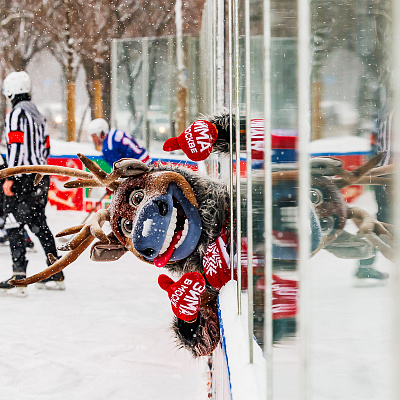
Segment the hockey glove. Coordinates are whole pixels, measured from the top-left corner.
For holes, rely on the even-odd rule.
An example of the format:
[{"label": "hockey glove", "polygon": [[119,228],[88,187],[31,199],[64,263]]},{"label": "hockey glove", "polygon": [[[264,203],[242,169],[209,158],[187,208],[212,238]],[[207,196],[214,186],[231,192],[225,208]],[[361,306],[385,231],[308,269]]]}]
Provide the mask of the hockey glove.
[{"label": "hockey glove", "polygon": [[158,281],[159,286],[168,293],[170,299],[173,312],[181,320],[188,322],[192,321],[196,319],[200,308],[201,295],[206,289],[205,281],[202,275],[196,272],[191,272],[184,275],[176,282],[166,275],[163,274],[159,276]]},{"label": "hockey glove", "polygon": [[188,127],[180,136],[171,138],[166,141],[163,146],[163,151],[171,151],[181,149],[191,160],[196,162],[205,160],[212,152],[213,145],[217,139],[218,133],[216,126],[205,120],[197,120]]}]

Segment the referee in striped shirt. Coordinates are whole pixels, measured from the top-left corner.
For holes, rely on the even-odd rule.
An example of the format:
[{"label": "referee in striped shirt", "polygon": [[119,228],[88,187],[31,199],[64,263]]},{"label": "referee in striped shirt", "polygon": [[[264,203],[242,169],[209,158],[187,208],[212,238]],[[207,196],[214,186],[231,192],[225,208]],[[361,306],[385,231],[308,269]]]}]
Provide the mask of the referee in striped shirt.
[{"label": "referee in striped shirt", "polygon": [[[31,231],[37,236],[46,255],[50,253],[57,257],[57,251],[54,238],[47,224],[45,213],[45,209],[47,202],[50,178],[46,175],[36,187],[34,183],[35,174],[24,174],[8,178],[3,183],[3,188],[5,196],[4,209],[6,220],[5,226],[9,240],[12,259],[13,274],[12,279],[20,279],[25,277],[28,262],[26,258],[26,246],[24,234],[24,224],[28,225]],[[25,71],[10,73],[3,82],[3,94],[12,102],[12,110],[6,115],[5,128],[7,147],[7,163],[9,167],[28,165],[45,165],[50,152],[48,129],[46,120],[31,101],[31,81],[29,76]],[[63,289],[64,275],[60,272],[38,284],[42,288],[49,288],[53,285],[55,289]],[[9,282],[11,278],[0,283],[0,289],[15,289]]]}]

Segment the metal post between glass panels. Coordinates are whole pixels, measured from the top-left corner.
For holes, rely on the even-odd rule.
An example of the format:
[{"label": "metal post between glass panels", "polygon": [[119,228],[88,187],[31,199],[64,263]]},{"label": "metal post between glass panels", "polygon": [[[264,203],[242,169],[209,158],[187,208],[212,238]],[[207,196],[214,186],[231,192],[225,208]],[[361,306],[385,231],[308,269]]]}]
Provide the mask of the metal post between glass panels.
[{"label": "metal post between glass panels", "polygon": [[[393,207],[393,219],[395,231],[395,240],[394,247],[395,255],[394,266],[391,279],[391,312],[390,314],[392,323],[390,348],[392,356],[391,363],[391,399],[396,400],[400,398],[400,383],[399,379],[400,373],[400,344],[399,340],[400,334],[400,314],[399,310],[400,298],[400,273],[399,269],[400,263],[400,211],[398,207]],[[398,72],[400,68],[400,43],[398,39],[400,34],[400,2],[397,0],[392,0],[393,35],[392,39],[393,53],[393,69],[397,72],[392,74],[392,83],[394,91],[394,110],[400,110],[400,76]],[[396,165],[396,172],[394,176],[394,204],[398,204],[400,200],[400,176],[398,164],[400,157],[400,139],[399,135],[394,134],[392,139],[393,141],[394,158]],[[394,122],[395,126],[394,131],[398,133],[399,125],[399,119],[398,112],[394,114]]]},{"label": "metal post between glass panels", "polygon": [[240,172],[240,111],[239,74],[239,0],[234,0],[234,37],[235,49],[234,53],[235,69],[235,115],[236,120],[235,127],[236,160],[236,234],[237,256],[237,285],[238,307],[238,314],[242,315],[241,302],[241,285],[242,281],[241,276],[241,201]]},{"label": "metal post between glass panels", "polygon": [[246,153],[247,207],[247,267],[248,289],[248,323],[249,357],[250,363],[253,363],[253,332],[254,328],[253,315],[253,220],[252,216],[253,210],[252,181],[252,165],[251,142],[251,97],[250,74],[251,70],[250,59],[251,46],[250,41],[250,0],[245,0],[245,70],[246,126]]},{"label": "metal post between glass panels", "polygon": [[111,123],[111,127],[116,127],[116,111],[117,103],[116,105],[117,99],[117,88],[118,78],[117,73],[118,73],[117,69],[118,61],[117,63],[118,57],[118,46],[119,42],[114,39],[111,44],[111,69],[112,73],[111,74],[111,117],[110,119]]},{"label": "metal post between glass panels", "polygon": [[209,58],[211,75],[210,90],[210,113],[213,113],[215,110],[216,99],[215,92],[216,92],[215,87],[216,78],[215,63],[215,42],[214,38],[216,38],[216,24],[215,22],[217,17],[216,8],[216,0],[212,0],[211,5],[209,8],[210,33],[211,31],[213,35],[209,35],[209,46],[210,56]]},{"label": "metal post between glass panels", "polygon": [[224,76],[225,69],[224,68],[224,49],[225,45],[224,34],[224,24],[225,4],[224,0],[217,0],[217,33],[218,37],[216,45],[216,59],[217,67],[216,65],[217,81],[217,93],[216,98],[217,102],[218,110],[224,106],[224,85],[225,81]]},{"label": "metal post between glass panels", "polygon": [[[310,27],[310,0],[298,0],[298,157],[299,179],[299,190],[298,194],[299,204],[299,217],[298,232],[309,232],[310,227],[309,218],[309,190],[310,186],[309,167],[309,157],[308,152],[310,136],[310,76],[311,70]],[[299,390],[301,400],[308,400],[312,397],[309,391],[309,366],[310,362],[309,351],[309,287],[309,276],[308,272],[309,266],[310,239],[309,235],[298,235],[299,239],[299,285],[300,289],[299,302],[299,337],[300,377],[299,381],[300,385]]]},{"label": "metal post between glass panels", "polygon": [[168,74],[170,78],[168,82],[169,94],[168,99],[168,103],[169,107],[168,110],[170,124],[169,129],[170,127],[170,137],[176,136],[175,133],[174,116],[173,107],[173,103],[172,99],[175,85],[173,81],[175,78],[174,72],[176,68],[173,68],[174,62],[173,64],[174,56],[174,45],[173,38],[169,36],[168,41],[168,68],[169,74]]},{"label": "metal post between glass panels", "polygon": [[143,139],[147,150],[151,152],[150,145],[150,139],[147,127],[148,107],[148,75],[149,71],[148,64],[148,53],[149,55],[148,48],[149,46],[148,39],[144,38],[142,41],[142,86],[143,84],[142,91],[143,94],[142,99],[142,125]]},{"label": "metal post between glass panels", "polygon": [[271,31],[270,8],[270,0],[264,0],[263,6],[264,54],[263,64],[264,66],[264,175],[264,201],[265,224],[264,227],[264,246],[265,268],[264,266],[265,284],[264,331],[264,353],[266,360],[266,388],[267,400],[273,399],[273,338],[272,315],[272,174],[271,129],[271,61],[270,57],[271,51]]},{"label": "metal post between glass panels", "polygon": [[[229,115],[230,121],[232,121],[233,115],[233,88],[232,83],[233,75],[233,27],[232,23],[233,13],[233,0],[228,0],[228,81],[229,103]],[[230,146],[230,165],[229,169],[230,183],[230,219],[231,223],[230,242],[231,243],[230,250],[231,279],[234,279],[234,231],[233,227],[234,215],[234,191],[233,189],[234,185],[233,162],[234,162],[233,147],[234,146]],[[233,143],[233,127],[231,122],[229,134],[230,138],[230,143]]]}]

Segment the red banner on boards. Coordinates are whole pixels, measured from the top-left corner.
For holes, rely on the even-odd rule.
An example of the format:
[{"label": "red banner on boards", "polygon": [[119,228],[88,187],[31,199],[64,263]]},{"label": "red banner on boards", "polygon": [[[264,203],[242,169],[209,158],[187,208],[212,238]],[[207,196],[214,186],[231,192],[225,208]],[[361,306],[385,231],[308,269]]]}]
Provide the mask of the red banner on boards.
[{"label": "red banner on boards", "polygon": [[[55,175],[51,175],[49,195],[48,199],[51,206],[57,206],[57,210],[74,210],[83,211],[83,188],[69,189],[64,187],[65,183],[73,179],[69,177]],[[61,166],[83,170],[83,164],[78,158],[62,157],[52,157],[48,159],[48,165],[54,165]]]}]

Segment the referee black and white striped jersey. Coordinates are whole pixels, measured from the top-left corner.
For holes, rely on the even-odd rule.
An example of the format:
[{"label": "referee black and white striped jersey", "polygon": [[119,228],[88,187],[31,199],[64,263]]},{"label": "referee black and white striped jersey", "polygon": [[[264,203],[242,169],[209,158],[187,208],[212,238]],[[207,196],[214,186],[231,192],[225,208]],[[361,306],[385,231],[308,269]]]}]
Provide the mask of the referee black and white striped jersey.
[{"label": "referee black and white striped jersey", "polygon": [[25,100],[17,103],[13,109],[6,115],[5,128],[7,147],[7,163],[9,167],[25,165],[41,165],[46,164],[50,151],[50,143],[48,131],[48,126],[45,118],[31,101]]}]

